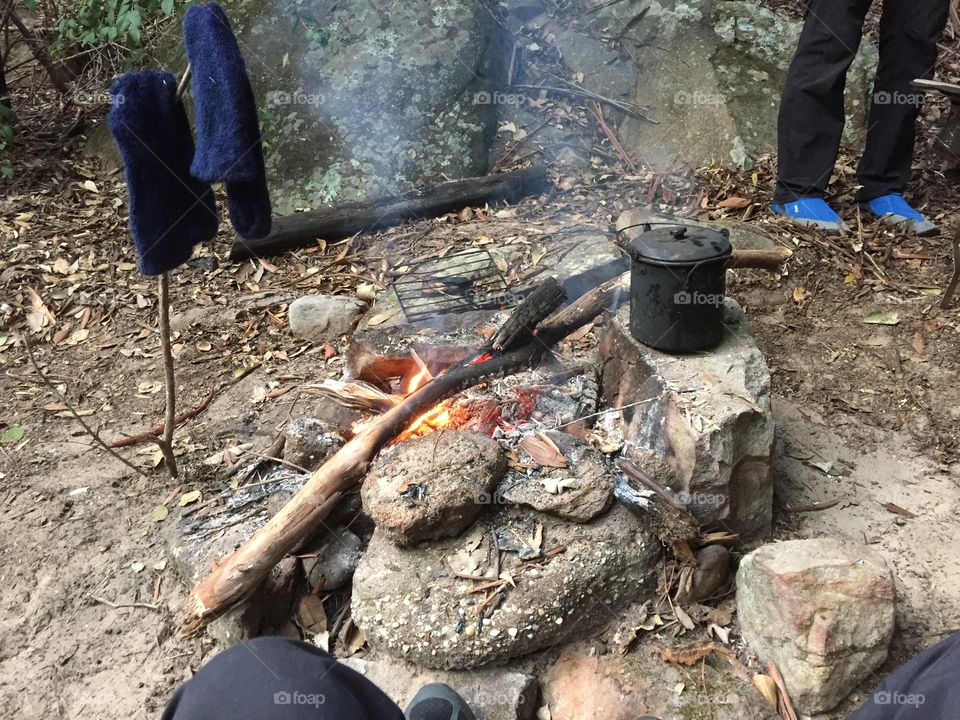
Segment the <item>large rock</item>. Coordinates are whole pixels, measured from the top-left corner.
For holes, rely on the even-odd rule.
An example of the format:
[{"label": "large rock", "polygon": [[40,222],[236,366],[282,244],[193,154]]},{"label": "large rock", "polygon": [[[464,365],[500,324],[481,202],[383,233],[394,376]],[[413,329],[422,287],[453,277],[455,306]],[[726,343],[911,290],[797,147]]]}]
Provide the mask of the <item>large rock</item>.
[{"label": "large rock", "polygon": [[783,674],[787,688],[799,710],[807,714],[831,710],[885,661],[894,628],[895,590],[893,576],[883,559],[867,547],[832,539],[789,540],[764,546],[743,558],[737,576],[737,606],[743,637],[762,659],[775,661]]},{"label": "large rock", "polygon": [[[632,49],[639,67],[635,102],[646,107],[659,125],[629,116],[620,128],[620,136],[625,146],[655,168],[664,169],[678,162],[695,164],[734,163],[747,169],[758,156],[776,151],[776,123],[781,91],[803,23],[782,17],[770,9],[750,0],[666,0],[649,4],[644,0],[617,3],[617,13],[633,18],[646,5],[651,9],[639,22],[632,24],[629,36],[639,41]],[[857,145],[863,140],[878,53],[874,44],[865,39],[849,72],[846,87],[846,144]],[[682,59],[676,54],[682,47]]]},{"label": "large rock", "polygon": [[506,470],[506,457],[498,443],[481,434],[455,431],[437,433],[400,443],[380,455],[363,483],[361,491],[364,507],[380,531],[397,544],[408,545],[428,539],[438,539],[455,536],[469,526],[489,501],[485,501]]},{"label": "large rock", "polygon": [[[506,83],[506,33],[483,0],[410,0],[391,4],[365,0],[332,4],[318,0],[221,0],[239,39],[260,111],[267,169],[275,212],[286,214],[303,207],[314,207],[395,194],[447,179],[485,174],[489,168],[489,144],[496,130],[497,105],[488,99]],[[174,22],[160,57],[167,67],[184,67],[179,24]]]},{"label": "large rock", "polygon": [[[573,524],[531,511],[508,509],[475,526],[467,537],[399,549],[378,529],[354,576],[352,617],[375,649],[431,668],[470,668],[500,662],[580,637],[617,617],[617,612],[634,601],[647,599],[653,590],[661,550],[659,541],[624,508],[616,504],[606,515],[588,524]],[[507,580],[499,600],[485,600],[487,592],[469,592],[479,582],[463,576],[495,578],[497,568]],[[508,551],[503,564],[494,561],[498,551]],[[498,547],[490,547],[495,533]],[[555,548],[564,550],[545,557]]]},{"label": "large rock", "polygon": [[504,668],[496,668],[465,671],[443,671],[427,670],[393,658],[381,658],[371,659],[349,658],[341,662],[363,675],[381,689],[400,707],[405,707],[420,688],[429,683],[439,682],[450,686],[462,697],[480,720],[531,720],[536,710],[537,692],[537,681],[532,675]]},{"label": "large rock", "polygon": [[755,342],[742,309],[730,298],[726,300],[724,321],[727,331],[720,345],[708,352],[680,356],[660,352],[635,341],[629,333],[629,306],[620,309],[600,344],[604,359],[602,378],[604,399],[609,407],[623,407],[624,453],[673,490],[703,524],[719,524],[748,538],[765,535],[771,527],[773,498],[771,464],[774,426],[770,403],[770,374],[763,356]]},{"label": "large rock", "polygon": [[330,341],[350,333],[366,307],[365,303],[357,299],[343,296],[312,295],[299,298],[289,305],[289,327],[294,335],[317,342]]}]

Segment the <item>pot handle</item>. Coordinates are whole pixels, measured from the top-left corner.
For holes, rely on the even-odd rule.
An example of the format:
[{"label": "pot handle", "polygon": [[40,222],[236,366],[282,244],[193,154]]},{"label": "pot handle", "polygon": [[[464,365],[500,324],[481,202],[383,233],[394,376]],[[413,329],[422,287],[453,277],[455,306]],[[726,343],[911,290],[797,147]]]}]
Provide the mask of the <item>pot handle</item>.
[{"label": "pot handle", "polygon": [[793,251],[785,247],[778,247],[771,250],[742,250],[734,249],[727,263],[727,268],[754,268],[777,272],[786,261],[793,256]]}]

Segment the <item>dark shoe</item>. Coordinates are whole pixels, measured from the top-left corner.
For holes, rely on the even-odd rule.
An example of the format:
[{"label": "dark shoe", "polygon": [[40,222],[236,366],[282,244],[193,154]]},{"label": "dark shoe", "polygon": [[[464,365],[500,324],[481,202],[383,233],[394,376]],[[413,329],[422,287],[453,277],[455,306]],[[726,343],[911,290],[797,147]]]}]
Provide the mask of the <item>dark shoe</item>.
[{"label": "dark shoe", "polygon": [[476,720],[475,716],[466,703],[454,690],[445,684],[437,683],[432,683],[423,687],[414,697],[409,704],[404,713],[407,720]]}]

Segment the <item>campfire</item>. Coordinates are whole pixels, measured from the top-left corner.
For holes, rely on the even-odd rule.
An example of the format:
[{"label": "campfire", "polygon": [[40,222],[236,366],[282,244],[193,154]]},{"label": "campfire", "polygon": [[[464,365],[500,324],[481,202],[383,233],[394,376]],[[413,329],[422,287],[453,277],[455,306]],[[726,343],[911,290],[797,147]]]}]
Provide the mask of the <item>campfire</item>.
[{"label": "campfire", "polygon": [[[576,348],[604,314],[622,307],[628,298],[629,272],[610,277],[609,270],[622,271],[620,262],[604,265],[609,279],[576,277],[573,284],[548,277],[523,292],[523,300],[507,317],[489,307],[489,299],[474,307],[469,285],[433,270],[418,282],[429,290],[417,299],[433,303],[438,292],[458,295],[461,314],[453,318],[452,327],[462,329],[467,317],[489,322],[492,314],[501,318],[489,334],[476,324],[458,337],[487,338],[477,346],[454,343],[417,352],[409,339],[426,337],[421,329],[399,325],[384,331],[393,347],[406,346],[399,355],[354,348],[353,377],[344,381],[328,380],[312,388],[359,414],[343,433],[350,440],[315,471],[300,491],[251,538],[224,559],[192,593],[187,633],[194,631],[254,590],[276,564],[321,524],[345,492],[361,482],[381,450],[445,431],[481,434],[498,442],[508,453],[510,467],[516,475],[515,502],[553,507],[571,504],[563,496],[566,490],[591,496],[591,513],[605,511],[614,494],[614,480],[628,482],[605,467],[610,461],[601,461],[590,471],[599,483],[576,476],[574,457],[586,453],[612,455],[663,441],[656,438],[666,432],[668,439],[657,453],[683,452],[673,463],[689,485],[701,452],[691,435],[710,432],[712,419],[696,418],[699,406],[676,401],[669,386],[651,391],[642,370],[645,350],[625,330],[613,337],[627,357],[622,364],[603,365],[594,341],[586,355],[578,359]],[[681,501],[643,471],[628,474],[647,487],[638,494],[635,487],[628,494],[633,502],[645,492],[661,494],[708,522],[742,510],[750,518],[751,483],[762,482],[765,448],[758,459],[749,456],[749,449],[735,451],[744,457],[721,458],[717,467],[722,477],[744,474],[744,487],[720,487],[716,493],[696,493]],[[564,307],[565,287],[588,287],[593,286]],[[711,488],[718,476],[708,473],[695,481]],[[762,412],[754,402],[740,400],[750,414]],[[635,411],[644,402],[656,405],[655,413]],[[559,502],[543,498],[543,490],[560,498]],[[552,352],[563,341],[565,353]],[[689,419],[678,425],[677,414]],[[765,258],[772,264],[780,255]],[[721,375],[710,367],[709,376]]]}]

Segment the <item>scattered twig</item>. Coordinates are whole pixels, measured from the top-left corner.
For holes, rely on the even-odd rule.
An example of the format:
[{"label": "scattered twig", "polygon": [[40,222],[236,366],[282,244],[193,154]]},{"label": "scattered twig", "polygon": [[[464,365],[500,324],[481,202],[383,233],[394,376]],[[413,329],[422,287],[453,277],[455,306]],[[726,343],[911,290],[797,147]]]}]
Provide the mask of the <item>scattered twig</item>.
[{"label": "scattered twig", "polygon": [[768,665],[768,674],[774,681],[778,689],[778,705],[777,709],[779,713],[784,720],[799,720],[794,708],[783,678],[776,664],[771,661]]},{"label": "scattered twig", "polygon": [[97,432],[93,430],[69,402],[65,396],[60,390],[46,375],[41,369],[34,356],[30,345],[25,335],[21,334],[21,338],[29,360],[31,364],[45,385],[54,392],[60,401],[80,424],[83,428],[103,450],[125,465],[144,477],[148,477],[146,472],[129,461],[114,450],[103,440]]},{"label": "scattered twig", "polygon": [[636,164],[622,145],[614,130],[606,123],[601,104],[596,101],[595,108],[592,112],[598,124],[613,148],[629,170],[635,174],[638,172]]},{"label": "scattered twig", "polygon": [[101,597],[90,595],[89,598],[98,603],[105,605],[114,609],[135,608],[149,609],[156,611],[161,609],[161,605],[136,602],[130,603],[119,603],[113,602]]},{"label": "scattered twig", "polygon": [[814,503],[794,506],[784,506],[783,508],[784,512],[791,513],[798,513],[820,511],[836,506],[840,502],[839,498],[818,503]]},{"label": "scattered twig", "polygon": [[170,318],[170,306],[169,273],[165,272],[160,275],[158,286],[159,300],[159,329],[163,360],[165,397],[165,419],[162,440],[154,438],[163,454],[168,470],[173,478],[177,478],[179,474],[173,448],[173,437],[176,424],[176,395],[174,361],[172,353]]},{"label": "scattered twig", "polygon": [[[127,435],[118,440],[114,441],[109,444],[111,448],[119,448],[132,446],[162,435],[165,429],[165,423],[158,424],[146,431],[133,435]],[[206,409],[215,396],[215,391],[211,391],[203,401],[193,408],[177,416],[174,420],[174,425],[177,426],[196,416]]]}]

